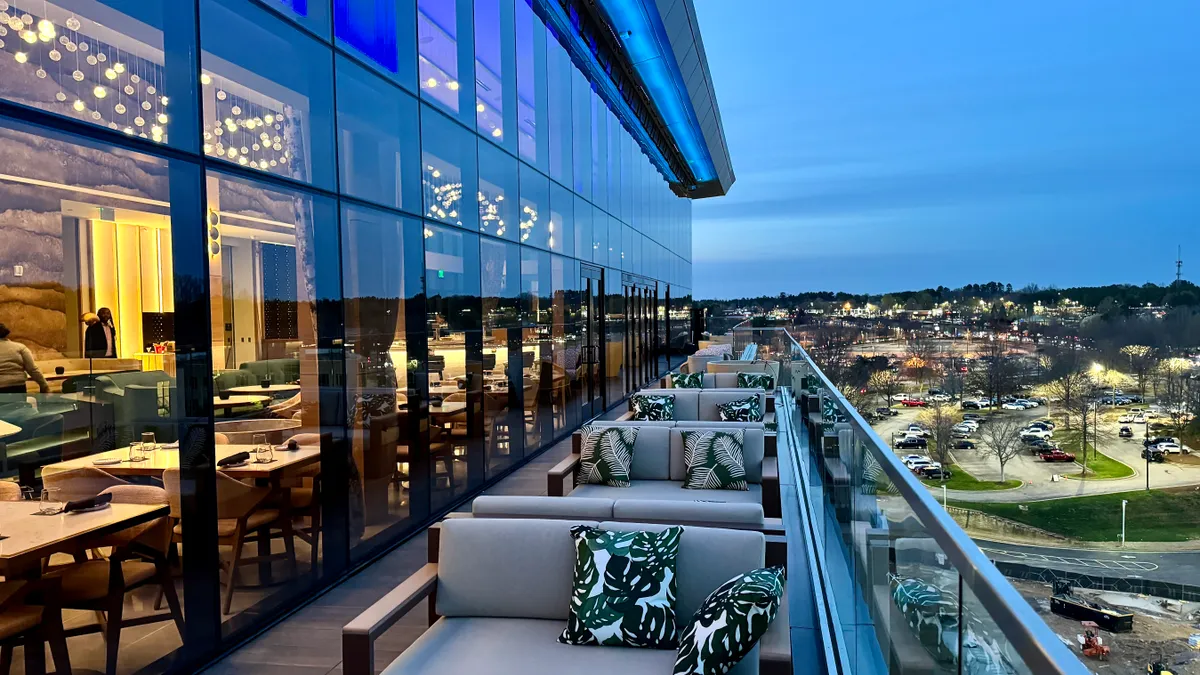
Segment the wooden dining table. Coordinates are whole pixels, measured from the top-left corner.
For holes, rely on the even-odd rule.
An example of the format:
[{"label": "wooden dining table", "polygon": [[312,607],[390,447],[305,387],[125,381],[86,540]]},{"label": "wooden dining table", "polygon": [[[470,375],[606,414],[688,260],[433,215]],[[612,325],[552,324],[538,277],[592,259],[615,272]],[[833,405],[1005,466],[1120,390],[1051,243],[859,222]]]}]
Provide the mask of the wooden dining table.
[{"label": "wooden dining table", "polygon": [[265,387],[261,385],[248,385],[231,387],[225,390],[233,394],[248,394],[253,395],[257,394],[261,395],[290,393],[299,392],[302,387],[298,384],[272,384]]},{"label": "wooden dining table", "polygon": [[111,504],[97,511],[82,513],[66,513],[46,516],[34,515],[40,508],[40,502],[23,500],[0,503],[0,575],[9,578],[37,578],[41,572],[40,560],[58,552],[73,553],[87,548],[87,541],[168,515],[169,507],[164,504]]},{"label": "wooden dining table", "polygon": [[[301,446],[296,450],[274,449],[274,461],[267,463],[257,463],[254,450],[256,446],[248,444],[220,444],[215,446],[217,463],[240,452],[248,452],[251,458],[244,466],[218,467],[221,472],[232,477],[241,479],[248,478],[275,485],[285,476],[320,461],[320,448],[316,446]],[[145,453],[145,461],[129,462],[129,448],[125,447],[50,464],[43,468],[43,472],[57,472],[84,467],[97,468],[116,476],[151,476],[160,477],[166,469],[179,467],[179,449],[159,447]]]},{"label": "wooden dining table", "polygon": [[237,407],[248,406],[264,403],[271,400],[271,396],[242,394],[240,395],[230,395],[224,398],[217,396],[213,396],[213,405],[215,409],[228,409]]}]

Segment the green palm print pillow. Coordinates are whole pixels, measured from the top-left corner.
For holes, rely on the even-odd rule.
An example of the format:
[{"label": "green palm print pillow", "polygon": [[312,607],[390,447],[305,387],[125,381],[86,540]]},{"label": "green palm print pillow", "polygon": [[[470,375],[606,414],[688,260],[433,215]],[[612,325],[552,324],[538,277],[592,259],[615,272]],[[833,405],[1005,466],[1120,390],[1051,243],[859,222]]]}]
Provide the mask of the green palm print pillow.
[{"label": "green palm print pillow", "polygon": [[612,532],[589,526],[577,526],[572,529],[577,554],[569,618],[559,642],[567,644],[637,647],[659,649],[673,649],[678,645],[674,605],[676,601],[676,564],[682,527],[674,526],[659,532]]},{"label": "green palm print pillow", "polygon": [[755,395],[747,398],[718,405],[718,411],[722,421],[743,421],[758,422],[763,420],[763,414],[759,406],[759,397]]},{"label": "green palm print pillow", "polygon": [[626,426],[599,428],[588,425],[581,429],[581,453],[579,475],[581,484],[598,484],[626,488],[630,486],[629,475],[632,459],[633,449],[637,438],[638,428]]},{"label": "green palm print pillow", "polygon": [[679,373],[672,377],[674,387],[680,388],[703,389],[703,379],[704,373]]},{"label": "green palm print pillow", "polygon": [[770,567],[756,570],[736,576],[723,584],[710,594],[687,625],[682,627],[677,658],[672,675],[723,675],[740,662],[752,649],[766,631],[778,612],[786,581],[786,573],[783,567]]},{"label": "green palm print pillow", "polygon": [[631,406],[633,413],[632,419],[638,421],[670,421],[674,419],[674,395],[655,395],[637,394],[631,397]]},{"label": "green palm print pillow", "polygon": [[768,391],[772,389],[774,384],[773,378],[770,374],[764,373],[757,373],[739,372],[737,375],[737,388],[760,388]]},{"label": "green palm print pillow", "polygon": [[748,490],[743,452],[744,442],[744,431],[740,429],[734,431],[681,431],[684,449],[685,475],[682,488],[689,489]]}]

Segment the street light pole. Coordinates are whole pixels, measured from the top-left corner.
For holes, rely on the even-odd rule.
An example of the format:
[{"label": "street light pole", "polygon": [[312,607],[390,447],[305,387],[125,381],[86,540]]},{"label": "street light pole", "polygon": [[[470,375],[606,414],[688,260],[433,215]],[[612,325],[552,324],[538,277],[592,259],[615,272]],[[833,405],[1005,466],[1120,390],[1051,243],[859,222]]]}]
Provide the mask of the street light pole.
[{"label": "street light pole", "polygon": [[1121,541],[1121,546],[1124,547],[1126,539],[1126,507],[1128,503],[1128,500],[1122,500],[1122,518]]}]

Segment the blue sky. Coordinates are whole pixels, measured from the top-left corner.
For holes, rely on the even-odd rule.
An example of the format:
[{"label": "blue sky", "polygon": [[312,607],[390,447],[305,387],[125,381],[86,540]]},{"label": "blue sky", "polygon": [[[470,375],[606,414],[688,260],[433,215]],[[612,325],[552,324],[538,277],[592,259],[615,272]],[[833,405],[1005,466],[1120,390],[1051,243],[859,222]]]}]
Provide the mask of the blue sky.
[{"label": "blue sky", "polygon": [[810,0],[694,0],[737,178],[729,196],[694,203],[693,292],[699,299],[816,290],[879,292],[990,281],[1052,285],[1170,282],[1178,245],[1183,244],[1184,277],[1200,263],[1200,120],[1200,3],[1193,0],[1075,0],[987,2],[932,0],[833,2]]}]

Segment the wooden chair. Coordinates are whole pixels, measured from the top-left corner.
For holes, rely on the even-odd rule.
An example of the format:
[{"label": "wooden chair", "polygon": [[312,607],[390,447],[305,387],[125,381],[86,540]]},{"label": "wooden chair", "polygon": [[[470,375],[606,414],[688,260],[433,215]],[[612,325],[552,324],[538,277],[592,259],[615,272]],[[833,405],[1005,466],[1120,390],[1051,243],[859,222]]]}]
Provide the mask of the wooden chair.
[{"label": "wooden chair", "polygon": [[22,489],[18,483],[11,481],[0,481],[0,501],[19,501],[23,499]]},{"label": "wooden chair", "polygon": [[43,472],[42,479],[45,488],[57,491],[57,498],[63,502],[94,497],[110,487],[130,485],[129,483],[102,470],[94,467],[80,467],[52,473]]},{"label": "wooden chair", "polygon": [[22,646],[25,652],[26,672],[43,667],[44,644],[49,643],[57,674],[70,675],[71,669],[62,622],[58,579],[44,579],[37,581],[0,581],[0,675],[9,675],[16,646]]},{"label": "wooden chair", "polygon": [[[320,463],[312,465],[312,470],[296,477],[297,484],[288,487],[288,500],[294,534],[311,547],[311,562],[310,571],[315,575],[317,571],[317,559],[321,528],[321,504],[320,500],[321,486]],[[299,447],[312,446],[321,447],[321,435],[316,433],[303,433],[292,436],[283,442],[284,447],[294,440]]]},{"label": "wooden chair", "polygon": [[[230,561],[221,563],[225,586],[221,608],[224,614],[230,614],[233,590],[237,582],[237,569],[242,566],[286,559],[290,564],[293,576],[297,571],[294,544],[294,536],[288,504],[284,503],[281,508],[266,508],[274,493],[270,488],[249,486],[218,471],[216,477],[218,544],[233,548]],[[280,530],[285,547],[285,553],[248,557],[243,557],[242,552],[250,532],[259,531],[258,537],[271,537],[275,528]],[[178,469],[167,469],[163,476],[173,517],[178,520],[182,511],[181,502],[180,473]],[[182,536],[184,531],[182,522],[174,527],[175,536]]]},{"label": "wooden chair", "polygon": [[[51,568],[47,576],[60,582],[59,598],[63,608],[96,611],[100,619],[97,629],[103,634],[106,646],[106,675],[116,675],[119,652],[120,635],[123,628],[169,620],[173,620],[182,639],[184,632],[182,611],[167,560],[171,539],[170,519],[163,517],[151,522],[126,529],[88,542],[88,548],[113,547],[107,559],[95,559]],[[124,618],[125,595],[151,583],[157,585],[167,601],[170,611],[131,619]],[[105,489],[101,494],[111,494],[115,503],[138,504],[168,504],[168,494],[164,489],[153,486],[119,485]]]}]

